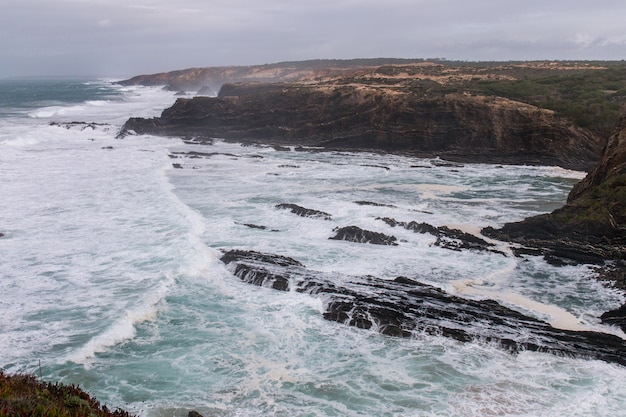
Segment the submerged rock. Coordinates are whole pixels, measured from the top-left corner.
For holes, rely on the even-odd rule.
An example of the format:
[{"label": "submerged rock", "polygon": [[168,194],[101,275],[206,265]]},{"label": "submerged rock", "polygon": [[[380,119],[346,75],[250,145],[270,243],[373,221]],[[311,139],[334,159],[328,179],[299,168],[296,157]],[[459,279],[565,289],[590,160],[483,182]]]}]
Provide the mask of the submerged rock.
[{"label": "submerged rock", "polygon": [[111,126],[107,123],[87,122],[75,121],[70,122],[50,122],[49,125],[52,126],[56,126],[63,127],[69,130],[73,128],[80,128],[80,130],[84,130],[88,128],[92,130],[96,130],[98,128],[102,128],[102,127],[106,128]]},{"label": "submerged rock", "polygon": [[433,159],[431,160],[430,161],[431,165],[438,167],[459,168],[465,167],[464,166],[464,165],[460,163],[453,162],[440,159]]},{"label": "submerged rock", "polygon": [[357,277],[338,274],[327,274],[307,269],[302,263],[289,257],[242,250],[230,250],[221,257],[228,270],[245,282],[285,291],[295,291],[321,298],[325,304],[323,316],[326,320],[334,321],[396,337],[413,337],[421,334],[440,335],[464,342],[479,341],[494,343],[512,352],[528,350],[582,358],[598,359],[626,366],[626,342],[617,336],[592,331],[574,331],[557,329],[545,322],[504,306],[493,300],[473,300],[451,295],[435,287],[404,277],[399,277],[392,281],[379,279],[371,276]]},{"label": "submerged rock", "polygon": [[336,235],[328,239],[337,240],[343,240],[358,243],[366,243],[380,245],[390,245],[397,246],[396,237],[385,235],[385,234],[362,229],[356,226],[349,226],[335,229]]},{"label": "submerged rock", "polygon": [[276,208],[289,210],[293,213],[303,217],[320,218],[326,220],[331,220],[332,218],[331,214],[322,211],[311,209],[305,208],[301,206],[294,204],[282,203],[275,205]]},{"label": "submerged rock", "polygon": [[267,228],[266,226],[253,224],[247,223],[245,223],[241,225],[243,225],[249,228],[255,229],[266,230],[267,230]]},{"label": "submerged rock", "polygon": [[186,157],[192,159],[206,159],[210,158],[214,156],[226,156],[235,158],[239,158],[237,155],[228,153],[210,152],[186,151],[188,152],[173,152],[167,156],[171,158]]},{"label": "submerged rock", "polygon": [[374,202],[366,201],[360,200],[362,201],[355,201],[354,203],[358,205],[365,206],[385,207],[392,208],[398,208],[395,206],[390,204],[386,204]]},{"label": "submerged rock", "polygon": [[235,224],[244,226],[252,229],[263,230],[268,230],[272,232],[279,232],[279,230],[275,229],[268,229],[268,227],[263,225],[259,225],[250,223],[245,223],[235,222]]},{"label": "submerged rock", "polygon": [[393,227],[399,226],[417,233],[425,234],[427,233],[437,237],[437,241],[433,244],[440,247],[457,251],[465,249],[470,250],[486,251],[504,255],[504,253],[494,249],[495,245],[486,241],[479,237],[462,231],[457,229],[452,229],[445,226],[436,227],[427,223],[419,223],[414,221],[408,222],[400,222],[390,218],[386,217],[377,219],[383,221]]}]

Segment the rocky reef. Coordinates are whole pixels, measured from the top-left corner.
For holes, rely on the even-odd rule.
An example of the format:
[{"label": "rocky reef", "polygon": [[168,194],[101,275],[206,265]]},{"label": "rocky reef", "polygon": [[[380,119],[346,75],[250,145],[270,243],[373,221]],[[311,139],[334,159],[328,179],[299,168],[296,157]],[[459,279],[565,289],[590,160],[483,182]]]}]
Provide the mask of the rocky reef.
[{"label": "rocky reef", "polygon": [[466,250],[483,251],[501,254],[506,256],[504,253],[494,248],[495,244],[486,242],[485,240],[479,237],[462,231],[457,229],[452,229],[446,226],[441,226],[437,227],[423,222],[419,223],[415,221],[405,222],[400,222],[388,217],[378,219],[393,227],[399,226],[417,233],[425,234],[428,233],[438,238],[433,245],[456,251]]},{"label": "rocky reef", "polygon": [[247,143],[259,143],[283,146],[300,146],[330,149],[403,153],[423,157],[440,157],[454,161],[496,163],[558,165],[569,169],[587,170],[598,160],[602,141],[594,134],[554,115],[552,111],[503,98],[458,94],[450,94],[438,97],[422,96],[400,88],[383,88],[362,84],[341,85],[296,83],[292,84],[245,84],[224,86],[219,97],[180,98],[159,117],[150,119],[132,118],[124,125],[120,134],[149,134],[200,139],[220,138]]},{"label": "rocky reef", "polygon": [[341,240],[358,243],[365,243],[379,245],[387,245],[396,246],[397,237],[389,236],[379,232],[375,232],[363,229],[357,226],[350,226],[335,228],[336,235],[328,239]]},{"label": "rocky reef", "polygon": [[295,204],[287,203],[281,203],[275,206],[275,207],[279,209],[289,210],[291,212],[302,217],[319,218],[326,220],[331,220],[332,218],[331,214],[321,211],[313,209],[306,208]]},{"label": "rocky reef", "polygon": [[465,342],[483,342],[495,344],[514,353],[524,350],[536,351],[581,358],[591,358],[626,365],[626,342],[617,336],[591,331],[576,331],[557,329],[542,321],[506,307],[492,300],[473,300],[451,295],[435,287],[404,277],[399,277],[394,280],[384,280],[369,276],[359,277],[336,274],[327,274],[311,270],[297,260],[285,256],[241,250],[229,250],[220,258],[231,272],[245,282],[282,291],[294,291],[321,298],[324,303],[323,319],[399,337],[417,337],[421,334],[438,335]]}]

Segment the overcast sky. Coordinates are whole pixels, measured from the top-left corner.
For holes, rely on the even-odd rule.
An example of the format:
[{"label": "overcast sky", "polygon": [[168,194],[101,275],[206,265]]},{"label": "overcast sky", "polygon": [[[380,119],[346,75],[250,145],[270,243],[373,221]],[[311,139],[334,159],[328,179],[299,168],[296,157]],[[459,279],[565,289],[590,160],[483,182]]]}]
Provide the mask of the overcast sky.
[{"label": "overcast sky", "polygon": [[321,58],[363,58],[378,57],[423,58],[441,57],[453,60],[542,60],[546,59],[617,60],[626,59],[626,0],[278,0],[0,0],[0,78],[25,75],[75,75],[126,76],[167,71],[198,66],[246,65]]}]

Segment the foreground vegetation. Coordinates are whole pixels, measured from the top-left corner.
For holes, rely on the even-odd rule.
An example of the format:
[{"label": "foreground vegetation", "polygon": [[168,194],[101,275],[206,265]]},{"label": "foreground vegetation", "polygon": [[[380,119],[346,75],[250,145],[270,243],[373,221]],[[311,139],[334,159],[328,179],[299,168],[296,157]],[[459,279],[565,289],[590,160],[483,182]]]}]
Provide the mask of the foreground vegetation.
[{"label": "foreground vegetation", "polygon": [[46,382],[30,375],[7,375],[0,370],[0,417],[16,417],[20,416],[37,417],[122,417],[133,417],[127,412],[119,409],[111,411],[94,398],[76,386],[66,386],[61,384]]}]

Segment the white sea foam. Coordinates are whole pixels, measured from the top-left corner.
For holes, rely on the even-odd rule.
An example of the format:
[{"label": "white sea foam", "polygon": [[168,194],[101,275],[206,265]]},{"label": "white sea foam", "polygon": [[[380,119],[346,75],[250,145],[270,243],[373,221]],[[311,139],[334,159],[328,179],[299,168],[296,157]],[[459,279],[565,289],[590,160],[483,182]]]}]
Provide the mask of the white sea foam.
[{"label": "white sea foam", "polygon": [[109,348],[135,337],[137,325],[155,318],[158,311],[158,304],[163,301],[169,286],[165,284],[140,302],[138,306],[130,308],[122,313],[124,315],[119,318],[102,332],[91,339],[86,344],[70,354],[60,362],[69,361],[85,365],[89,364],[88,362],[95,354],[103,352]]},{"label": "white sea foam", "polygon": [[37,144],[38,140],[34,137],[30,137],[16,136],[18,137],[6,138],[0,138],[0,146],[15,147],[19,148],[20,147],[29,147]]}]

